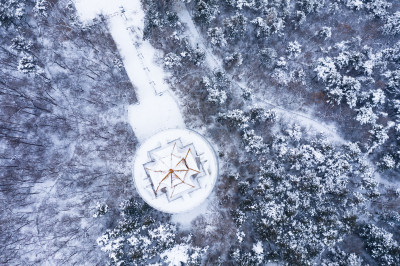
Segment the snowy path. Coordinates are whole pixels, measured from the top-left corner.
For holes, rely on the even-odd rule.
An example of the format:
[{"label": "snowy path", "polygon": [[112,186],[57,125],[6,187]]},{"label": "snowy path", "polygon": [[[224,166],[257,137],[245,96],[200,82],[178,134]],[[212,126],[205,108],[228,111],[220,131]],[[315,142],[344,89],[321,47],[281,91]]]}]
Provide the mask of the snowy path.
[{"label": "snowy path", "polygon": [[[132,83],[137,89],[136,93],[140,103],[128,107],[128,120],[132,127],[138,140],[141,142],[158,132],[166,129],[175,128],[185,128],[182,115],[173,94],[164,80],[166,75],[162,68],[154,62],[156,52],[149,42],[143,41],[142,35],[144,24],[144,14],[139,0],[116,0],[112,1],[106,0],[75,0],[75,5],[79,16],[82,21],[89,24],[100,14],[103,14],[107,19],[111,34],[117,46],[123,61],[128,76]],[[211,206],[210,201],[216,196],[213,192],[199,207],[188,212],[172,215],[172,221],[180,224],[184,228],[189,228],[193,219],[202,214],[209,214]]]},{"label": "snowy path", "polygon": [[[205,63],[212,69],[218,69],[223,70],[222,59],[219,59],[212,51],[208,44],[204,39],[193,22],[192,18],[184,4],[179,2],[174,7],[175,11],[177,12],[180,19],[186,26],[186,35],[193,46],[198,45],[205,53]],[[323,132],[329,135],[331,139],[340,143],[345,142],[338,133],[334,125],[329,125],[316,119],[310,117],[306,114],[295,111],[289,110],[272,102],[265,100],[265,97],[255,95],[254,101],[266,104],[274,108],[275,111],[282,117],[291,118],[292,121],[295,116],[297,122],[302,125],[307,127],[310,126],[318,131]],[[236,82],[234,78],[228,73],[226,73],[232,82],[240,87],[247,88],[247,85],[243,82]]]},{"label": "snowy path", "polygon": [[135,88],[137,88],[136,93],[140,104],[128,106],[128,120],[132,127],[138,140],[141,141],[164,129],[175,128],[186,128],[178,105],[168,85],[165,81],[166,75],[162,68],[154,62],[156,52],[149,42],[142,40],[142,34],[144,26],[144,13],[139,0],[116,0],[112,1],[102,0],[76,0],[75,5],[80,18],[84,23],[89,23],[101,13],[108,18],[108,25],[112,36],[117,46],[123,61],[127,74]]}]

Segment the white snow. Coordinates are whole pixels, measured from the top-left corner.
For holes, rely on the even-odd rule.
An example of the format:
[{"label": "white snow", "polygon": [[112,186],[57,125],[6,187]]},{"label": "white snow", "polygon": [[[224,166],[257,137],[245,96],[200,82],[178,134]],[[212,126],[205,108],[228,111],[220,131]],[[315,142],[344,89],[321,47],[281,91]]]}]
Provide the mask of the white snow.
[{"label": "white snow", "polygon": [[150,136],[161,130],[173,128],[185,128],[182,116],[173,98],[169,92],[159,96],[150,97],[144,100],[137,105],[130,105],[128,111],[128,119],[139,141],[143,141]]},{"label": "white snow", "polygon": [[181,245],[176,245],[172,248],[163,252],[160,256],[168,263],[168,265],[175,265],[179,266],[183,263],[187,263],[189,257],[187,252],[189,248],[187,244],[179,244]]},{"label": "white snow", "polygon": [[181,229],[185,230],[189,230],[191,228],[193,220],[201,215],[207,216],[208,215],[213,215],[213,211],[209,208],[211,207],[210,205],[214,198],[215,200],[215,193],[212,193],[209,197],[198,206],[186,212],[173,214],[170,221],[176,224],[179,224]]},{"label": "white snow", "polygon": [[[145,141],[139,148],[136,153],[134,164],[133,174],[136,188],[142,198],[151,206],[161,211],[172,213],[186,212],[198,207],[209,195],[212,191],[218,176],[218,163],[216,155],[210,144],[199,134],[190,130],[174,129],[170,129],[158,133]],[[167,194],[155,194],[151,181],[146,171],[146,166],[152,159],[153,151],[157,151],[176,141],[180,141],[184,147],[193,146],[197,155],[201,168],[201,172],[196,178],[196,189],[191,190],[187,193],[183,193],[180,197],[169,198]],[[192,215],[194,215],[198,212],[193,212]]]},{"label": "white snow", "polygon": [[253,244],[253,250],[257,255],[262,254],[263,254],[263,246],[261,241],[259,241],[255,244]]},{"label": "white snow", "polygon": [[128,106],[128,120],[132,127],[138,140],[142,141],[161,130],[172,128],[185,128],[182,116],[177,102],[164,79],[168,76],[159,65],[155,62],[157,52],[148,41],[142,41],[142,35],[144,24],[144,13],[139,0],[116,0],[112,1],[102,0],[76,0],[75,5],[79,16],[82,21],[89,24],[97,15],[102,14],[107,18],[109,29],[121,55],[127,74],[135,88],[139,104]]}]

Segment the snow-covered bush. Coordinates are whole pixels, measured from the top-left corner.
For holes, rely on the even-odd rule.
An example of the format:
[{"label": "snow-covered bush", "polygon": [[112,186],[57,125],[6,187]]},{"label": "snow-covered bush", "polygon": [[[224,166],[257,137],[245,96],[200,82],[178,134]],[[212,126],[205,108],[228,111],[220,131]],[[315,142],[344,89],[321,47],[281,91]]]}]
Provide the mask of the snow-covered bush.
[{"label": "snow-covered bush", "polygon": [[371,107],[361,107],[361,108],[357,110],[357,113],[356,120],[360,122],[360,124],[375,124],[376,121],[378,117],[373,111]]},{"label": "snow-covered bush", "polygon": [[[272,75],[273,78],[277,83],[281,85],[286,86],[292,81],[291,77],[288,72],[282,69],[278,68],[276,69],[275,69]],[[280,63],[279,61],[278,64]]]},{"label": "snow-covered bush", "polygon": [[295,21],[295,27],[298,28],[306,22],[306,18],[307,18],[306,14],[302,11],[301,10],[297,10],[295,16],[294,23]]},{"label": "snow-covered bush", "polygon": [[264,48],[259,51],[260,56],[260,60],[263,65],[268,67],[272,67],[275,63],[277,57],[277,53],[275,49],[273,48]]},{"label": "snow-covered bush", "polygon": [[357,10],[361,10],[363,8],[363,4],[362,0],[347,0],[346,2],[346,6],[353,9]]},{"label": "snow-covered bush", "polygon": [[94,218],[96,218],[100,216],[105,215],[108,211],[108,205],[106,204],[100,204],[100,202],[97,202],[95,210],[95,213],[93,215]]},{"label": "snow-covered bush", "polygon": [[114,66],[120,71],[123,71],[124,70],[124,66],[123,63],[120,58],[115,58],[113,61]]},{"label": "snow-covered bush", "polygon": [[376,91],[371,92],[371,101],[373,106],[379,106],[385,104],[386,97],[384,91],[380,89],[374,90]]},{"label": "snow-covered bush", "polygon": [[250,114],[249,114],[251,122],[255,123],[262,122],[274,122],[276,119],[276,112],[273,110],[267,110],[261,107],[260,107],[257,106],[250,109]]},{"label": "snow-covered bush", "polygon": [[380,18],[384,18],[387,14],[387,9],[391,7],[392,5],[391,3],[386,0],[363,0],[366,2],[365,5],[366,9],[374,15],[375,17]]},{"label": "snow-covered bush", "polygon": [[271,27],[267,25],[266,20],[260,17],[258,17],[251,21],[251,22],[255,27],[256,31],[255,29],[256,37],[259,38],[263,38],[268,37],[271,33]]},{"label": "snow-covered bush", "polygon": [[202,24],[208,24],[213,20],[215,19],[219,12],[218,7],[218,2],[214,0],[206,1],[196,0],[195,2],[194,19],[197,23]]},{"label": "snow-covered bush", "polygon": [[390,154],[387,154],[383,156],[380,163],[380,168],[384,170],[391,169],[395,168],[396,167],[396,163],[394,159]]},{"label": "snow-covered bush", "polygon": [[235,52],[231,55],[229,55],[224,58],[224,65],[225,65],[227,69],[229,69],[235,66],[237,66],[237,67],[241,66],[243,61],[242,54],[238,52]]},{"label": "snow-covered bush", "polygon": [[354,253],[349,254],[345,252],[338,247],[336,246],[337,247],[330,248],[327,253],[326,258],[323,259],[321,265],[324,266],[336,265],[357,266],[362,266],[364,262],[361,258]]},{"label": "snow-covered bush", "polygon": [[28,56],[24,56],[20,59],[18,67],[18,70],[25,74],[34,73],[38,73],[40,70],[41,69],[37,66],[35,61],[33,57],[29,55]]},{"label": "snow-covered bush", "polygon": [[2,26],[9,27],[11,24],[19,22],[25,14],[26,11],[25,8],[26,7],[24,1],[8,0],[4,0],[0,2],[0,26]]},{"label": "snow-covered bush", "polygon": [[252,99],[252,95],[253,91],[250,88],[246,87],[240,87],[241,91],[241,96],[242,94],[243,99],[247,100],[251,100]]},{"label": "snow-covered bush", "polygon": [[331,29],[331,27],[327,27],[325,26],[321,28],[322,29],[318,31],[317,34],[319,36],[322,38],[326,39],[324,40],[331,38],[332,34]]},{"label": "snow-covered bush", "polygon": [[179,40],[180,51],[176,54],[181,57],[182,64],[187,63],[188,63],[192,64],[196,66],[200,66],[204,60],[205,58],[205,53],[202,49],[197,46],[193,48],[188,39],[187,38],[183,38]]},{"label": "snow-covered bush", "polygon": [[36,3],[34,9],[35,13],[41,16],[47,17],[47,10],[49,6],[49,4],[47,0],[36,0]]},{"label": "snow-covered bush", "polygon": [[261,241],[259,241],[255,244],[253,244],[253,246],[252,250],[255,254],[257,259],[257,262],[260,264],[262,264],[264,260],[264,256],[263,245]]},{"label": "snow-covered bush", "polygon": [[294,58],[301,54],[301,45],[296,41],[292,42],[289,42],[289,43],[287,47],[286,52],[288,54],[289,58]]},{"label": "snow-covered bush", "polygon": [[299,9],[305,12],[305,14],[308,14],[314,12],[318,12],[319,9],[325,5],[324,1],[314,0],[298,0],[297,3],[299,5]]},{"label": "snow-covered bush", "polygon": [[221,47],[223,47],[227,44],[222,28],[218,27],[214,27],[216,28],[209,28],[207,32],[207,34],[209,37],[211,41],[211,44]]},{"label": "snow-covered bush", "polygon": [[400,11],[396,12],[392,15],[387,17],[387,19],[383,27],[383,31],[386,35],[387,34],[395,35],[400,33]]},{"label": "snow-covered bush", "polygon": [[222,72],[216,72],[210,77],[203,77],[201,81],[201,86],[206,90],[208,94],[207,99],[210,102],[221,104],[225,103],[227,99],[228,95],[227,93],[230,89],[230,83],[227,78],[225,74]]},{"label": "snow-covered bush", "polygon": [[262,137],[255,134],[254,130],[245,130],[243,134],[242,138],[245,144],[245,150],[250,153],[260,154],[268,152],[267,151],[267,146],[264,142]]},{"label": "snow-covered bush", "polygon": [[365,224],[361,229],[360,235],[366,239],[367,248],[373,258],[383,265],[398,265],[400,262],[400,247],[398,242],[393,239],[393,234],[392,234],[381,228],[380,228],[373,224]]},{"label": "snow-covered bush", "polygon": [[[345,98],[346,99],[346,103],[352,108],[356,107],[358,94],[361,88],[361,85],[359,81],[352,77],[347,76],[343,76],[341,83],[340,89],[341,93]],[[339,95],[338,96],[340,99]]]},{"label": "snow-covered bush", "polygon": [[17,36],[11,40],[11,46],[10,44],[11,49],[16,50],[14,51],[20,52],[29,53],[32,47],[32,43],[31,41],[27,41],[24,37],[20,36]]},{"label": "snow-covered bush", "polygon": [[164,56],[164,64],[167,68],[172,69],[176,67],[178,67],[182,66],[181,61],[181,57],[177,55],[174,53],[171,52]]},{"label": "snow-covered bush", "polygon": [[386,142],[389,138],[388,132],[390,128],[390,126],[385,127],[381,125],[374,125],[372,129],[368,132],[371,133],[371,140],[372,144],[371,144],[369,149],[368,152],[372,152],[372,151]]},{"label": "snow-covered bush", "polygon": [[319,58],[318,60],[318,64],[315,70],[317,73],[317,77],[325,83],[327,87],[326,87],[331,95],[332,99],[335,103],[340,103],[341,100],[343,96],[342,92],[339,89],[341,82],[342,77],[341,76],[337,69],[335,64],[332,58],[328,57],[324,57],[326,58]]},{"label": "snow-covered bush", "polygon": [[225,91],[219,90],[212,88],[210,88],[206,91],[208,91],[208,96],[207,100],[210,102],[221,104],[225,103],[226,99],[227,99],[227,95]]},{"label": "snow-covered bush", "polygon": [[235,109],[224,113],[220,113],[218,116],[218,120],[221,121],[225,121],[232,127],[239,129],[244,129],[248,127],[249,118],[242,110],[238,109]]},{"label": "snow-covered bush", "polygon": [[388,88],[392,90],[395,90],[400,87],[400,70],[395,70],[393,71],[385,71],[387,72],[383,73],[383,76],[387,78],[388,82],[387,83]]},{"label": "snow-covered bush", "polygon": [[184,244],[175,245],[171,248],[163,252],[160,256],[165,264],[174,266],[187,265],[199,265],[205,252],[207,251],[207,247],[203,248],[194,247],[186,243],[182,243]]},{"label": "snow-covered bush", "polygon": [[295,124],[294,124],[286,130],[286,132],[291,139],[295,141],[300,141],[300,140],[302,137],[301,127],[299,125]]},{"label": "snow-covered bush", "polygon": [[280,69],[287,69],[287,62],[285,57],[279,57],[276,63],[276,67]]},{"label": "snow-covered bush", "polygon": [[242,14],[237,12],[235,15],[228,18],[224,20],[225,34],[229,39],[233,40],[239,38],[243,36],[246,30],[247,22],[247,18]]}]

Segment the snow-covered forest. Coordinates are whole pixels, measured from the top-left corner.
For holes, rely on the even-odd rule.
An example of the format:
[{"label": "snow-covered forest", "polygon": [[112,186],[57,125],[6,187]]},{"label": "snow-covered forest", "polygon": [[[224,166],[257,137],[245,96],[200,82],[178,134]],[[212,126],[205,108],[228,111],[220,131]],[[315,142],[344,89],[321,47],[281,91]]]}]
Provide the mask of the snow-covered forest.
[{"label": "snow-covered forest", "polygon": [[[92,0],[1,0],[0,6],[0,265],[359,265],[400,265],[400,2],[394,0]],[[143,141],[158,131],[171,127],[191,129],[204,135],[213,146],[219,161],[219,175],[212,193],[203,204],[188,213],[168,214],[153,209],[142,200],[135,188],[132,169],[136,152]]]}]

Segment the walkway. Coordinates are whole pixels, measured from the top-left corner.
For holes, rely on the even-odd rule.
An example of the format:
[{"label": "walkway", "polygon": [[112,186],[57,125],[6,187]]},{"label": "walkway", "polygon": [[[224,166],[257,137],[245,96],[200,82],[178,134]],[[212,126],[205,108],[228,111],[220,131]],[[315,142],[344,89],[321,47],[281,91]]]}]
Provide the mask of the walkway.
[{"label": "walkway", "polygon": [[132,127],[136,136],[140,142],[162,130],[172,128],[185,128],[182,115],[176,100],[167,83],[165,82],[166,74],[161,67],[154,62],[156,57],[156,51],[148,41],[143,41],[142,34],[144,26],[144,13],[139,0],[76,0],[75,5],[79,16],[82,21],[89,24],[98,14],[103,14],[107,19],[110,32],[117,46],[123,61],[124,66],[128,76],[135,88],[139,103],[128,107],[128,120]]}]

